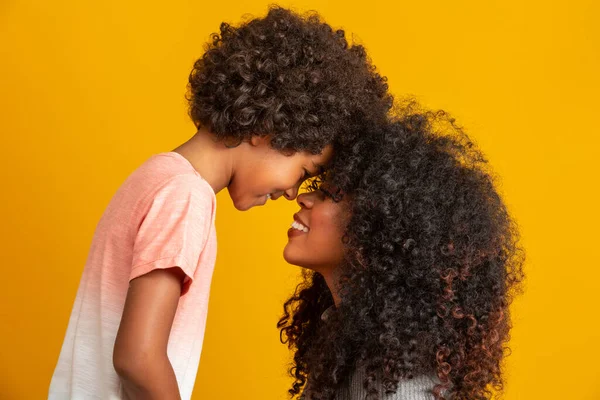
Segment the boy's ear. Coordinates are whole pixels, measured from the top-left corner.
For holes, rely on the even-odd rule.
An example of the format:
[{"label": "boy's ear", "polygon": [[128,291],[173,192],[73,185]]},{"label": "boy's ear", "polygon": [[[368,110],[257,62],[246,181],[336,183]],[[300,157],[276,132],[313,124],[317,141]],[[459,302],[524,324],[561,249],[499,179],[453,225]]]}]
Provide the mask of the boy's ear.
[{"label": "boy's ear", "polygon": [[269,135],[261,136],[257,135],[253,135],[250,139],[250,144],[253,146],[259,146],[265,144],[269,144],[270,142],[270,137]]}]

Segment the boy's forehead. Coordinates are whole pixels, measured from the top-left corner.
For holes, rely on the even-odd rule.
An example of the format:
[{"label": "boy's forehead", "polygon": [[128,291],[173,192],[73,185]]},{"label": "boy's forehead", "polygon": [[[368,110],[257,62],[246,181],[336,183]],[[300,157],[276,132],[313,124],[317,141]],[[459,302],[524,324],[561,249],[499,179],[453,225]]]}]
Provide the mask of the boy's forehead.
[{"label": "boy's forehead", "polygon": [[315,166],[323,167],[327,165],[330,161],[332,159],[333,153],[333,146],[329,145],[324,148],[320,154],[316,155],[313,160],[313,164],[315,164]]}]

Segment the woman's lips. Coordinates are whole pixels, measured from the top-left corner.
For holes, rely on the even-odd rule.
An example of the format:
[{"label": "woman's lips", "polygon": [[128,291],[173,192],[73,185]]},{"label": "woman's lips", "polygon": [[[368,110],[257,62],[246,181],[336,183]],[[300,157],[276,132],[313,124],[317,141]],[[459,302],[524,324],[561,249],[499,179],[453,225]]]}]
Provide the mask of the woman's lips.
[{"label": "woman's lips", "polygon": [[288,236],[289,238],[298,236],[306,234],[310,231],[308,225],[303,222],[297,214],[294,214],[293,219],[294,217],[294,223],[293,221],[292,226],[288,231]]},{"label": "woman's lips", "polygon": [[310,228],[308,224],[307,224],[299,217],[298,213],[296,213],[293,215],[293,219],[300,224],[307,228]]},{"label": "woman's lips", "polygon": [[304,232],[299,230],[292,227],[287,231],[288,238],[290,238],[298,236],[308,234]]}]

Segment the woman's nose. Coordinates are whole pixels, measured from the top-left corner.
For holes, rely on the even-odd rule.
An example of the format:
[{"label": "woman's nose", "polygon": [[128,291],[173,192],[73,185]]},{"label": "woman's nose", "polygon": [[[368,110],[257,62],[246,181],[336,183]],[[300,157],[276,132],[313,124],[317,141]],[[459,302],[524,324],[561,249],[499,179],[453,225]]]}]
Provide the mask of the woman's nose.
[{"label": "woman's nose", "polygon": [[313,192],[306,192],[308,193],[303,193],[297,196],[297,202],[301,207],[302,208],[311,209],[314,204],[314,199]]}]

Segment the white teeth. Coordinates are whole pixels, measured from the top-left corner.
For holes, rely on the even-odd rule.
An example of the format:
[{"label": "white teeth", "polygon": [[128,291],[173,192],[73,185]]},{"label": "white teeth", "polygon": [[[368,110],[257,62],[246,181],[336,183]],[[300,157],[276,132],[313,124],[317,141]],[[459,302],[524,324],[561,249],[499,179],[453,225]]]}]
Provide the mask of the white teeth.
[{"label": "white teeth", "polygon": [[291,225],[292,228],[305,232],[306,234],[309,230],[308,228],[301,224],[296,221],[294,221]]}]

